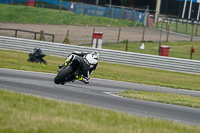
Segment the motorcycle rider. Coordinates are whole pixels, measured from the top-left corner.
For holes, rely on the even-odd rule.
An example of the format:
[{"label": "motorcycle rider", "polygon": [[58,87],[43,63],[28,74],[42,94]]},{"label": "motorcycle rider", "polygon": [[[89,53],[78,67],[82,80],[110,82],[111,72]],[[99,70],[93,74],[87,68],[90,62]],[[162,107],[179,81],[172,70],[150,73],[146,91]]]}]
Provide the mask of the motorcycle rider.
[{"label": "motorcycle rider", "polygon": [[63,65],[58,66],[60,70],[63,66],[67,66],[72,60],[76,58],[77,59],[78,59],[81,64],[81,66],[82,76],[80,78],[76,77],[79,81],[81,81],[86,84],[90,83],[89,82],[90,76],[93,72],[98,66],[98,61],[100,58],[100,57],[99,53],[95,51],[91,53],[83,52],[81,52],[75,51],[71,53],[66,60]]},{"label": "motorcycle rider", "polygon": [[36,49],[35,47],[29,55],[29,59],[26,61],[33,62],[38,62],[46,64],[48,63],[42,58],[46,56],[45,52],[44,54],[43,51],[41,49],[36,47]]}]

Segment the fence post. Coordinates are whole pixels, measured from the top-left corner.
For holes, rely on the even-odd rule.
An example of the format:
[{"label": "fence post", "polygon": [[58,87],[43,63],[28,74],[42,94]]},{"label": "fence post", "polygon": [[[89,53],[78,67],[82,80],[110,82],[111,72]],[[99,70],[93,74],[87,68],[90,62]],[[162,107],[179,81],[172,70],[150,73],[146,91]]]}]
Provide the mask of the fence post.
[{"label": "fence post", "polygon": [[158,15],[156,24],[156,28],[158,28],[159,18],[159,13]]},{"label": "fence post", "polygon": [[52,37],[52,42],[54,42],[54,34]]},{"label": "fence post", "polygon": [[109,16],[111,19],[111,5],[109,5]]},{"label": "fence post", "polygon": [[119,28],[118,38],[117,43],[119,43],[120,36],[121,30],[121,25]]},{"label": "fence post", "polygon": [[11,1],[11,5],[13,5],[13,0]]},{"label": "fence post", "polygon": [[17,30],[15,30],[15,37],[17,37]]},{"label": "fence post", "polygon": [[193,49],[193,45],[190,50],[190,59],[192,59]]},{"label": "fence post", "polygon": [[144,41],[145,30],[145,26],[143,26],[143,30],[142,41]]},{"label": "fence post", "polygon": [[133,19],[132,19],[134,22],[135,10],[136,9],[133,9]]},{"label": "fence post", "polygon": [[34,40],[36,40],[36,33],[34,33]]},{"label": "fence post", "polygon": [[69,30],[67,30],[67,37],[69,37]]},{"label": "fence post", "polygon": [[122,7],[122,14],[121,19],[123,19],[124,15],[124,7]]},{"label": "fence post", "polygon": [[178,22],[178,18],[176,18],[176,23],[175,32],[177,33]]},{"label": "fence post", "polygon": [[93,28],[92,37],[91,45],[93,45],[94,34],[93,33],[95,32],[95,28]]},{"label": "fence post", "polygon": [[67,30],[67,33],[65,38],[63,42],[64,43],[65,43],[68,44],[66,43],[70,44],[70,41],[68,37],[69,37],[69,30]]},{"label": "fence post", "polygon": [[167,34],[166,42],[168,42],[169,34],[170,25],[168,25]]},{"label": "fence post", "polygon": [[126,53],[128,50],[128,39],[126,42]]},{"label": "fence post", "polygon": [[63,43],[67,43],[70,44],[70,40],[68,39],[69,35],[69,30],[67,30],[67,33],[65,38],[63,42]]},{"label": "fence post", "polygon": [[40,36],[39,40],[42,41],[43,37],[43,30],[40,31]]},{"label": "fence post", "polygon": [[158,52],[158,56],[160,56],[160,52],[161,42],[162,32],[163,22],[161,21],[162,22],[161,25],[160,35],[159,44]]},{"label": "fence post", "polygon": [[187,34],[188,21],[188,20],[187,18],[186,25],[185,34]]},{"label": "fence post", "polygon": [[194,24],[192,24],[192,29],[191,36],[191,40],[189,41],[193,41],[193,36]]},{"label": "fence post", "polygon": [[70,39],[69,41],[67,34],[63,42],[63,43],[70,44]]},{"label": "fence post", "polygon": [[85,4],[83,4],[83,17],[85,14]]},{"label": "fence post", "polygon": [[198,27],[199,25],[199,20],[196,25],[196,29],[195,36],[197,36]]},{"label": "fence post", "polygon": [[169,16],[167,16],[166,28],[167,31],[168,25],[168,20]]},{"label": "fence post", "polygon": [[60,11],[61,13],[62,5],[62,0],[60,0]]}]

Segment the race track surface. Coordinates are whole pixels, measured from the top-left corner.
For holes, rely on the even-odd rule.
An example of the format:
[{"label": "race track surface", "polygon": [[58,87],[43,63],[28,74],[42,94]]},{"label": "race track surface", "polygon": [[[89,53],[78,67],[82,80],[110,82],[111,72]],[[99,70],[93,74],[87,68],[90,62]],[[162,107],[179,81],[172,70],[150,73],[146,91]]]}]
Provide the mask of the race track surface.
[{"label": "race track surface", "polygon": [[144,90],[162,92],[168,92],[199,97],[200,96],[200,92],[194,91],[185,90],[181,90],[163,87],[154,86],[123,82],[109,80],[95,79],[90,79],[90,84],[84,84],[78,80],[74,83],[68,83],[65,85],[58,85],[54,84],[53,79],[57,75],[53,74],[34,72],[6,69],[0,68],[0,88],[14,91],[22,93],[30,94],[64,101],[71,102],[86,104],[93,106],[131,114],[136,115],[152,117],[175,121],[189,124],[200,125],[200,109],[188,107],[159,103],[140,100],[130,99],[117,96],[112,93],[118,93],[127,90],[131,89],[138,90]]}]

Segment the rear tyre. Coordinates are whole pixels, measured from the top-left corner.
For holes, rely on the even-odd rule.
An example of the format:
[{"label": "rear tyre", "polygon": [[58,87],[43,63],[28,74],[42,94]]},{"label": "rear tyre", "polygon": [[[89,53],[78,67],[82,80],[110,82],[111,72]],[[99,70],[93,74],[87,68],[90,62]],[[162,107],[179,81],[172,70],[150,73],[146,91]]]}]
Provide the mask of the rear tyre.
[{"label": "rear tyre", "polygon": [[63,83],[65,81],[65,77],[66,77],[71,73],[73,72],[73,68],[70,66],[68,66],[65,68],[57,74],[57,75],[54,79],[54,83],[57,84]]}]

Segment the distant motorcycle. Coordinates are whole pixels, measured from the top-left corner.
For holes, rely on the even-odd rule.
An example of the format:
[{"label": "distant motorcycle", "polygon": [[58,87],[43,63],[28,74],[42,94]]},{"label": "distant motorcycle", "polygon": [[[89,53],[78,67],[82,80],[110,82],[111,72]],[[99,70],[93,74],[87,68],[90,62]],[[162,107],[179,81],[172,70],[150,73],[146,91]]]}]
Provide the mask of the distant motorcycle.
[{"label": "distant motorcycle", "polygon": [[70,62],[67,66],[63,66],[58,72],[58,73],[54,79],[54,83],[56,84],[60,84],[63,85],[68,82],[72,82],[70,81],[74,82],[75,80],[80,78],[82,74],[81,69],[80,71],[81,64],[79,60],[77,59],[80,57],[76,57],[75,59]]},{"label": "distant motorcycle", "polygon": [[46,56],[45,52],[44,54],[40,48],[34,48],[34,49],[29,55],[29,59],[27,61],[29,62],[42,63],[46,65],[47,65],[47,64],[46,60],[45,60],[42,58]]}]

